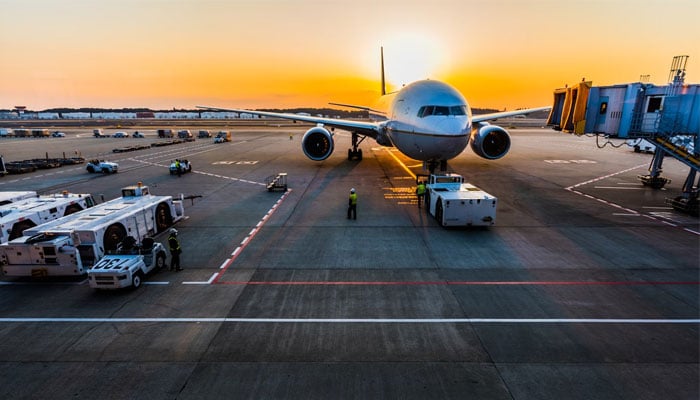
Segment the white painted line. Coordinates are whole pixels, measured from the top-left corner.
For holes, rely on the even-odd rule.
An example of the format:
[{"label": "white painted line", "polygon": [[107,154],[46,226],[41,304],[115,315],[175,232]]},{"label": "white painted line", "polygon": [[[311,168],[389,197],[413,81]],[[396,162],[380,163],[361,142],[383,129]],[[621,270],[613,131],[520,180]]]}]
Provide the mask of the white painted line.
[{"label": "white painted line", "polygon": [[219,273],[217,272],[212,275],[208,281],[188,281],[182,282],[182,284],[195,285],[208,285],[212,283],[214,279],[218,276]]},{"label": "white painted line", "polygon": [[606,189],[625,190],[644,190],[644,188],[642,187],[627,187],[609,186],[594,186],[595,189]]},{"label": "white painted line", "polygon": [[241,251],[241,247],[240,246],[236,248],[232,254],[232,256],[235,256]]},{"label": "white painted line", "polygon": [[243,246],[247,243],[250,238],[249,236],[245,238],[244,239],[241,243],[241,246]]},{"label": "white painted line", "polygon": [[640,214],[636,213],[614,213],[611,215],[618,216],[628,216],[637,217],[641,216]]},{"label": "white painted line", "polygon": [[257,229],[258,228],[255,228],[250,231],[248,236],[252,236],[256,233]]},{"label": "white painted line", "polygon": [[577,319],[555,318],[438,318],[417,319],[407,318],[386,319],[358,318],[354,319],[340,318],[229,318],[225,317],[175,318],[65,318],[20,317],[16,318],[0,318],[0,323],[64,323],[68,322],[81,323],[154,323],[201,323],[206,322],[223,323],[227,322],[232,323],[321,323],[325,324],[346,323],[381,324],[395,323],[410,324],[460,324],[464,323],[479,324],[700,324],[700,319],[599,319],[591,318]]},{"label": "white painted line", "polygon": [[169,281],[147,281],[142,283],[145,285],[169,285]]},{"label": "white painted line", "polygon": [[223,269],[230,260],[230,258],[226,259],[220,266],[219,269]]}]

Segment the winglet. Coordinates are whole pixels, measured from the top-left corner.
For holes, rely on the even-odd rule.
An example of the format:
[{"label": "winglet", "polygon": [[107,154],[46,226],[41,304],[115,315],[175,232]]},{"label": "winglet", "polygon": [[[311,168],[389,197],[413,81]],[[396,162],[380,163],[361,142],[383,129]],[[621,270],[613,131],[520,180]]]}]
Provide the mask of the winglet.
[{"label": "winglet", "polygon": [[384,70],[384,64],[383,49],[383,45],[381,48],[381,96],[386,95],[385,75]]}]

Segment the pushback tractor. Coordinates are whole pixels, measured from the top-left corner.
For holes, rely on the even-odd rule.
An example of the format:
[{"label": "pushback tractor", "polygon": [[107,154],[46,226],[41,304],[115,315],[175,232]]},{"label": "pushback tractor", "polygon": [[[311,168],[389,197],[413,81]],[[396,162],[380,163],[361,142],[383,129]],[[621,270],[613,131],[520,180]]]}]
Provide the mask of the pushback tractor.
[{"label": "pushback tractor", "polygon": [[461,175],[448,173],[440,175],[431,174],[426,185],[426,193],[425,204],[428,211],[442,227],[453,226],[490,226],[495,225],[497,198],[487,193],[475,186],[464,182]]},{"label": "pushback tractor", "polygon": [[119,245],[127,236],[131,236],[138,242],[162,232],[184,217],[183,199],[175,200],[170,196],[156,196],[149,193],[148,186],[139,185],[123,188],[121,197],[80,212],[25,230],[22,237],[13,240],[0,246],[0,261],[5,276],[31,276],[35,277],[83,275],[106,254],[116,251]]}]

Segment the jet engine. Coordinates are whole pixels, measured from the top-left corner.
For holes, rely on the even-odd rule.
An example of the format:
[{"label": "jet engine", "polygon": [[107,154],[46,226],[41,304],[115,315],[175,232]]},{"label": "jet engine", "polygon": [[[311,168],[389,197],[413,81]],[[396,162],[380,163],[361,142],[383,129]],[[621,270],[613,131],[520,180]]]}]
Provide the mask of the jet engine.
[{"label": "jet engine", "polygon": [[302,139],[302,149],[305,155],[310,159],[316,161],[321,161],[327,159],[332,153],[334,149],[334,142],[331,133],[325,128],[317,125],[316,127],[309,129],[304,135]]},{"label": "jet engine", "polygon": [[471,137],[471,147],[474,152],[481,157],[492,160],[498,159],[506,155],[509,150],[511,141],[508,132],[502,127],[485,123],[481,123],[477,128],[473,129]]}]

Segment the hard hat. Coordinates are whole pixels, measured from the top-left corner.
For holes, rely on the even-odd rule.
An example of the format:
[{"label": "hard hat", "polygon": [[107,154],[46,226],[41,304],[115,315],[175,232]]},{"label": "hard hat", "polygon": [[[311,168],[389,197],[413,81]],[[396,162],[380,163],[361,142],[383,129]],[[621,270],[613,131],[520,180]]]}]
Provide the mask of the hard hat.
[{"label": "hard hat", "polygon": [[355,193],[355,189],[353,188],[351,188],[350,192],[353,193]]},{"label": "hard hat", "polygon": [[170,231],[171,234],[177,234],[178,232],[175,228],[171,228]]}]

